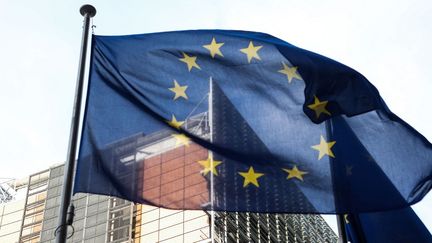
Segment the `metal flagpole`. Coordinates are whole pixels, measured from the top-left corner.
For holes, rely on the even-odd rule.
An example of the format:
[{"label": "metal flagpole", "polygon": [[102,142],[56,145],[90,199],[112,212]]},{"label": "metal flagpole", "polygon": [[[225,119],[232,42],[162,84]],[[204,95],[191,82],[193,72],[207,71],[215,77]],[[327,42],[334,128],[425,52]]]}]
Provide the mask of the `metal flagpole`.
[{"label": "metal flagpole", "polygon": [[[215,238],[214,235],[215,220],[214,207],[214,184],[213,165],[213,155],[212,151],[209,151],[210,161],[210,169],[211,167],[210,175],[210,193],[211,199],[210,197],[211,205],[211,242],[214,243]],[[213,81],[211,76],[210,78],[210,83],[208,99],[209,106],[208,113],[209,124],[210,134],[210,142],[213,142],[213,103],[212,105],[213,99]]]},{"label": "metal flagpole", "polygon": [[348,242],[347,240],[346,229],[344,215],[342,214],[337,214],[336,217],[337,217],[337,221],[339,236],[339,241],[343,243],[347,243]]},{"label": "metal flagpole", "polygon": [[[346,230],[344,220],[344,215],[342,214],[338,214],[336,215],[337,219],[338,231],[339,238],[338,242],[342,243],[346,243],[348,242],[347,239]],[[325,121],[325,122],[327,138],[329,140],[331,136],[331,131],[333,124],[332,125],[332,120],[331,118]],[[330,165],[332,173],[335,173],[333,172],[334,164],[334,160],[329,155]],[[334,174],[332,174],[332,178],[334,178]],[[335,201],[337,201],[337,198],[335,198]]]},{"label": "metal flagpole", "polygon": [[[57,243],[65,243],[67,236],[67,227],[69,222],[67,222],[68,210],[72,195],[73,177],[78,139],[78,135],[83,88],[85,69],[88,40],[90,25],[90,19],[96,15],[96,9],[90,5],[84,5],[80,8],[80,12],[84,19],[83,30],[80,55],[79,65],[75,95],[70,134],[67,159],[64,169],[64,180],[60,206],[58,227],[56,229],[55,234]],[[71,206],[71,214],[73,214],[73,206]]]}]

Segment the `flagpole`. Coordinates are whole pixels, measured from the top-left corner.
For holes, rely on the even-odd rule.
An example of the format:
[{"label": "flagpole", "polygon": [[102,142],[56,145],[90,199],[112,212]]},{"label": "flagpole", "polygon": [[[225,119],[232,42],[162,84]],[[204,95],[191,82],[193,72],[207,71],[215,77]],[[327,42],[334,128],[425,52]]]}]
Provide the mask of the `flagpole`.
[{"label": "flagpole", "polygon": [[[58,227],[56,229],[55,234],[57,243],[65,243],[67,238],[67,226],[73,222],[67,222],[68,210],[72,195],[73,178],[78,140],[78,134],[80,118],[82,99],[83,88],[88,40],[90,25],[90,19],[96,15],[96,9],[91,5],[83,5],[80,9],[80,13],[84,18],[81,46],[79,65],[77,77],[77,81],[75,93],[75,97],[72,117],[67,159],[64,169],[64,180],[61,198]],[[71,214],[73,214],[73,207],[71,207]]]},{"label": "flagpole", "polygon": [[[210,171],[210,193],[211,199],[210,197],[211,205],[211,226],[210,224],[211,230],[211,243],[214,243],[215,238],[214,235],[215,220],[214,207],[214,177],[213,172],[214,171]],[[213,142],[213,89],[213,81],[211,76],[210,78],[208,102],[209,103],[208,116],[209,122],[210,138],[210,142]],[[210,166],[211,170],[213,170],[213,155],[212,151],[209,151],[209,155],[211,156],[210,162]]]},{"label": "flagpole", "polygon": [[[344,220],[344,215],[342,214],[337,214],[336,216],[337,220],[338,230],[339,240],[337,241],[341,243],[345,243],[349,242],[347,240],[346,230]],[[332,120],[331,118],[327,120],[326,119],[325,123],[327,138],[329,141],[330,139],[331,132],[332,126]],[[333,158],[329,157],[330,162],[330,166],[332,169],[332,173],[334,173],[333,170],[333,162],[334,162]],[[335,201],[336,203],[337,199],[335,196]],[[334,174],[332,174],[332,179],[334,176]]]},{"label": "flagpole", "polygon": [[342,243],[346,243],[348,242],[347,240],[346,229],[344,219],[344,215],[342,214],[337,214],[337,221],[339,236],[339,238]]}]

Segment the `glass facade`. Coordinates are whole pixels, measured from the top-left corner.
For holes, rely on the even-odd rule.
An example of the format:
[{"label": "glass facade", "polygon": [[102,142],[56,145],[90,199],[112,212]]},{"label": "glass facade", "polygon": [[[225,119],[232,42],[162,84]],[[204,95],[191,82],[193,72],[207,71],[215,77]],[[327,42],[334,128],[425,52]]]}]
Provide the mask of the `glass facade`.
[{"label": "glass facade", "polygon": [[20,235],[23,216],[24,210],[25,200],[23,199],[21,200],[15,201],[0,205],[0,242],[9,242],[13,243],[18,242]]},{"label": "glass facade", "polygon": [[153,206],[143,205],[141,212],[142,216],[141,233],[140,242],[198,242],[204,240],[210,239],[209,217],[207,213],[202,211],[172,210],[154,207]]},{"label": "glass facade", "polygon": [[[173,210],[146,205],[134,204],[123,199],[100,195],[79,193],[72,197],[75,210],[73,226],[68,228],[68,242],[74,243],[131,242],[212,242],[281,242],[337,242],[337,237],[320,215],[271,214],[257,213],[214,212],[183,210]],[[134,174],[118,174],[118,176],[136,178],[141,181],[136,189],[146,197],[168,207],[173,203],[182,207],[196,203],[202,205],[210,201],[208,183],[201,173],[202,168],[198,161],[207,159],[208,151],[201,147],[192,143],[187,146],[178,146],[169,134],[157,134],[150,138],[146,137],[132,141],[134,147],[127,143],[118,148],[120,161],[123,165],[132,167]],[[63,165],[59,165],[28,177],[25,199],[0,205],[0,242],[54,242],[63,180]],[[208,123],[206,116],[193,118],[186,126],[193,126],[196,133],[209,134]]]},{"label": "glass facade", "polygon": [[45,205],[47,201],[47,191],[49,176],[49,169],[33,175],[29,177],[27,193],[25,201],[23,216],[20,235],[19,242],[26,243],[31,243],[40,242],[40,238],[44,216]]},{"label": "glass facade", "polygon": [[215,226],[215,233],[216,242],[337,242],[337,237],[322,218],[321,216],[317,215],[283,214],[276,214],[242,213],[220,213],[216,213]]},{"label": "glass facade", "polygon": [[[107,242],[211,242],[212,237],[216,243],[229,242],[337,242],[337,237],[320,215],[272,214],[215,212],[213,225],[211,221],[211,212],[192,210],[172,210],[145,205],[134,204],[125,200],[112,197],[90,194],[78,194],[73,197],[73,202],[75,206],[75,216],[73,226],[68,229],[68,242],[100,243]],[[27,189],[24,199],[17,200],[0,205],[0,242],[55,242],[54,234],[58,221],[58,214],[63,176],[63,164],[30,176],[27,181]],[[214,231],[210,230],[214,224]]]}]

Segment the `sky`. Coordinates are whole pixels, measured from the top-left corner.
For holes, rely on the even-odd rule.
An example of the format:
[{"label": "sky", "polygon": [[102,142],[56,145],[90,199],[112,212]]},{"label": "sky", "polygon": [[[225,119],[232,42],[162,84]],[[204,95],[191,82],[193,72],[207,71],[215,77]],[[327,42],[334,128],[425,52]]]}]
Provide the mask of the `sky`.
[{"label": "sky", "polygon": [[[0,110],[2,114],[0,121],[0,178],[20,178],[65,161],[69,136],[81,38],[83,17],[79,14],[79,6],[88,3],[96,7],[97,13],[93,21],[95,35],[121,35],[192,29],[232,29],[265,32],[298,46],[332,58],[357,70],[369,79],[377,88],[391,110],[425,136],[428,140],[432,141],[432,115],[429,95],[432,91],[432,28],[431,1],[395,0],[369,1],[315,1],[311,0],[299,1],[278,0],[270,1],[235,1],[231,0],[205,1],[200,0],[164,1],[75,1],[43,0],[38,1],[10,0],[0,0]],[[424,200],[413,207],[430,231],[432,231],[432,196],[430,192]],[[335,227],[335,222],[330,220],[331,227]]]}]

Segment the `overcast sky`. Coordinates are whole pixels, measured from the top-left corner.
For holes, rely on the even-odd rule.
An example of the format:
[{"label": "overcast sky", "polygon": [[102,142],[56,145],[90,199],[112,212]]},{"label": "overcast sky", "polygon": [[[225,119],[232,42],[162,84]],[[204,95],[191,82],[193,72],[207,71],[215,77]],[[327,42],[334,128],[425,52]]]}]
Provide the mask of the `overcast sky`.
[{"label": "overcast sky", "polygon": [[[421,1],[299,1],[222,1],[154,1],[150,4],[145,1],[76,1],[42,0],[38,1],[0,0],[0,110],[2,114],[0,121],[0,178],[20,178],[47,168],[53,164],[65,162],[75,86],[82,26],[82,17],[79,13],[79,7],[86,2],[96,6],[98,13],[94,19],[95,33],[101,35],[119,35],[190,29],[234,29],[266,32],[301,47],[327,56],[350,66],[363,74],[377,87],[392,111],[413,126],[432,142],[432,109],[430,100],[432,89],[432,14],[432,1]],[[432,197],[430,192],[426,199],[413,207],[431,232],[432,230]]]}]

